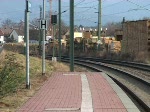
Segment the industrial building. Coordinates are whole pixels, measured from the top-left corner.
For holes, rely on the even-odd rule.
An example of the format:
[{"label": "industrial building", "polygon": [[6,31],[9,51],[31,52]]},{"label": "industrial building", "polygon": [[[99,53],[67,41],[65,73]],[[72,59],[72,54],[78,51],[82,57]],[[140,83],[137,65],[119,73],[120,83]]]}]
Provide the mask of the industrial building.
[{"label": "industrial building", "polygon": [[128,54],[126,53],[133,55],[138,55],[139,53],[143,53],[143,52],[147,54],[148,53],[150,53],[150,20],[140,20],[136,21],[128,21],[123,23],[123,37],[121,41],[122,47],[121,51],[123,55],[124,54]]}]

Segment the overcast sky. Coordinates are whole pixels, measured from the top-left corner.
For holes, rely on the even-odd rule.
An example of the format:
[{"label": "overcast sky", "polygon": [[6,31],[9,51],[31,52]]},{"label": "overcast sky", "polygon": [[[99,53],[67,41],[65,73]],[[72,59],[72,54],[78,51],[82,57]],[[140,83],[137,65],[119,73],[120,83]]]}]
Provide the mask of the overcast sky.
[{"label": "overcast sky", "polygon": [[[128,20],[138,20],[143,18],[144,17],[150,17],[150,0],[102,0],[102,24],[104,25],[109,22],[118,22],[122,21],[123,17],[125,17],[127,21]],[[98,12],[98,0],[74,0],[75,2],[75,23],[76,25],[91,26],[96,26],[97,24],[98,16],[98,14],[94,12]],[[25,0],[0,0],[0,25],[2,21],[8,18],[13,20],[17,22],[21,21],[19,20],[24,20]],[[39,18],[39,5],[42,5],[42,1],[44,0],[30,0],[32,5],[32,12],[30,15],[30,19],[37,18]],[[68,10],[66,12],[62,14],[62,18],[65,23],[69,25],[69,1],[71,0],[61,0],[62,2],[62,12],[66,10]],[[58,0],[53,0],[53,5],[52,3],[53,9],[52,7],[54,13],[55,12],[57,13],[58,4]],[[48,2],[47,1],[49,0],[46,0],[46,10],[47,12],[50,8],[50,6]]]}]

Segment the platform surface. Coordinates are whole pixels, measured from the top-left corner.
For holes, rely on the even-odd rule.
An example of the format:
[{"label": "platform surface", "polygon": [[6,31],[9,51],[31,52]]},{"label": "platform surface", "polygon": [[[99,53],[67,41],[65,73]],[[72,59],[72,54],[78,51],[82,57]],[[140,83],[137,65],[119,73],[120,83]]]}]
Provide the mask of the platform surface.
[{"label": "platform surface", "polygon": [[21,108],[16,111],[19,112],[140,112],[134,104],[124,92],[104,73],[100,72],[85,72],[69,73],[71,72],[66,73],[60,72],[55,72],[57,73],[53,73],[52,77],[49,78],[34,96],[27,101]]}]

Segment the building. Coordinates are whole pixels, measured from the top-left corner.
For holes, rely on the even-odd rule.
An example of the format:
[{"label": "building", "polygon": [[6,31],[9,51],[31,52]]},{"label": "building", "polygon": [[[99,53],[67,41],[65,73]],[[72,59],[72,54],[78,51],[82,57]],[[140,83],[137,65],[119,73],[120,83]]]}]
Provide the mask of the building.
[{"label": "building", "polygon": [[[76,32],[75,30],[74,35],[74,40],[77,40],[79,43],[83,37],[83,33],[81,32]],[[65,38],[65,39],[69,39],[70,37],[70,32],[68,32],[70,31],[66,32],[65,36],[64,34]]]},{"label": "building", "polygon": [[0,30],[4,33],[4,36],[5,38],[10,36],[10,33],[14,30],[12,28],[6,27],[5,28],[1,28]]},{"label": "building", "polygon": [[115,32],[115,34],[114,34],[117,41],[121,41],[123,38],[123,30],[121,29],[116,29]]},{"label": "building", "polygon": [[14,38],[12,39],[18,43],[20,43],[24,42],[24,32],[20,30],[13,30],[10,35],[9,38]]},{"label": "building", "polygon": [[119,53],[121,50],[121,45],[120,41],[116,41],[112,40],[109,46],[109,49],[108,49],[110,53]]},{"label": "building", "polygon": [[90,38],[92,37],[92,35],[90,31],[87,31],[83,32],[83,38],[87,38],[85,39]]},{"label": "building", "polygon": [[4,39],[4,32],[3,34],[2,30],[0,30],[0,43],[4,43],[5,42]]},{"label": "building", "polygon": [[74,38],[76,41],[81,42],[81,41],[83,37],[83,33],[81,32],[74,32]]},{"label": "building", "polygon": [[128,21],[123,23],[123,37],[121,42],[122,46],[121,52],[123,53],[121,54],[128,54],[126,53],[133,55],[137,55],[142,52],[146,53],[150,53],[150,20],[140,20],[138,21]]},{"label": "building", "polygon": [[0,29],[3,33],[4,35],[4,40],[7,42],[13,41],[13,40],[18,43],[23,42],[24,42],[24,32],[23,31],[19,29],[15,29],[7,27],[3,28]]}]

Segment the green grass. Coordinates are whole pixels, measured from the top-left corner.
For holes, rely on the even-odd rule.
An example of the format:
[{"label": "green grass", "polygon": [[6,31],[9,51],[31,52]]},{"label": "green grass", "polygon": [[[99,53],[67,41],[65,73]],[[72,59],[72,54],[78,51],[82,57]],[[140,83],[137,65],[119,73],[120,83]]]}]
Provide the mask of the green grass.
[{"label": "green grass", "polygon": [[14,110],[24,103],[29,98],[34,95],[44,82],[46,80],[50,77],[53,71],[69,71],[69,67],[68,66],[61,63],[54,63],[50,61],[46,60],[46,75],[42,76],[42,61],[40,58],[32,57],[30,55],[30,78],[31,88],[32,89],[28,90],[25,88],[26,82],[26,58],[24,55],[8,51],[3,51],[0,55],[0,112],[2,108],[3,109],[10,109]]},{"label": "green grass", "polygon": [[23,80],[24,76],[22,71],[23,67],[17,60],[15,54],[13,53],[10,53],[6,54],[1,67],[2,67],[0,71],[0,98],[2,98],[16,91],[20,84]]}]

